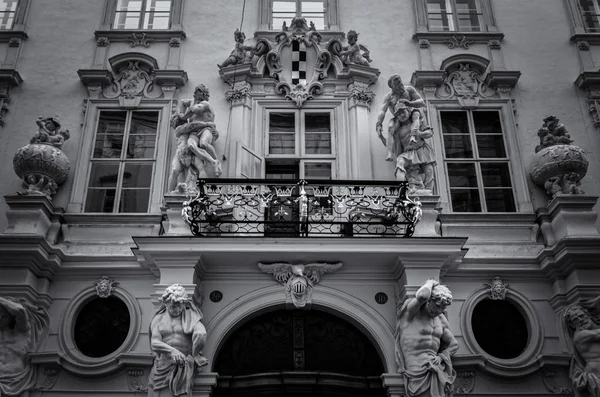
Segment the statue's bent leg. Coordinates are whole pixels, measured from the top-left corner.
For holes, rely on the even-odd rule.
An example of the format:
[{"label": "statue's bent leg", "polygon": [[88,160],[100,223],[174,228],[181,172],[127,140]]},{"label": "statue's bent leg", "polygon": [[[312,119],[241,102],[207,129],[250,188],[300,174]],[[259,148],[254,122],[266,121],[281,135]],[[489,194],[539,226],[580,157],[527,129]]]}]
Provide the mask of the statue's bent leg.
[{"label": "statue's bent leg", "polygon": [[168,182],[168,191],[171,192],[175,191],[177,186],[178,180],[179,175],[183,172],[183,165],[178,157],[179,153],[176,153],[172,161],[171,170]]}]

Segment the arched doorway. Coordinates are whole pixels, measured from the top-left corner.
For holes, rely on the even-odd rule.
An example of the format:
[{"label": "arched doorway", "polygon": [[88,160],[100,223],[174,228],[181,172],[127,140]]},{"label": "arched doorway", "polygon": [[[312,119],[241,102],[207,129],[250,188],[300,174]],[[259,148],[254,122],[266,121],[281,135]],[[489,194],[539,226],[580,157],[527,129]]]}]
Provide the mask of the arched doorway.
[{"label": "arched doorway", "polygon": [[214,371],[219,373],[218,383],[213,393],[214,397],[247,396],[298,396],[302,395],[321,396],[364,396],[382,397],[386,395],[381,383],[381,375],[384,371],[382,361],[375,348],[363,333],[348,321],[326,312],[315,310],[278,310],[263,314],[244,323],[225,340],[215,360]]}]

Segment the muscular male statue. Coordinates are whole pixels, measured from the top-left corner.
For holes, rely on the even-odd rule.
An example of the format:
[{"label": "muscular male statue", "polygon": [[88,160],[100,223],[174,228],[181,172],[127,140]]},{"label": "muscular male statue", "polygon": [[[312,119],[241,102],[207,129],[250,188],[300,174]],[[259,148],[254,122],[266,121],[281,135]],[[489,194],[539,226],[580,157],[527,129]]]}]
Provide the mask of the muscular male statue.
[{"label": "muscular male statue", "polygon": [[435,280],[427,280],[417,292],[415,298],[407,299],[400,308],[397,314],[396,343],[396,356],[400,372],[404,375],[407,394],[411,397],[447,397],[449,393],[456,376],[450,357],[458,350],[458,344],[450,330],[448,321],[444,312],[446,307],[450,305],[452,300],[452,294],[448,288],[440,284]]},{"label": "muscular male statue", "polygon": [[208,364],[207,359],[202,356],[201,350],[206,340],[206,331],[201,321],[202,315],[198,308],[191,302],[184,288],[177,283],[166,288],[165,292],[162,296],[162,305],[153,318],[150,325],[150,333],[151,349],[157,355],[149,377],[149,388],[158,391],[168,387],[171,394],[176,397],[184,395],[191,396],[191,392],[195,370]]},{"label": "muscular male statue", "polygon": [[16,396],[32,388],[35,382],[33,369],[27,359],[27,353],[36,351],[40,341],[44,338],[48,331],[49,316],[44,310],[10,297],[0,297],[0,397],[9,396]]},{"label": "muscular male statue", "polygon": [[171,124],[175,131],[177,142],[176,154],[172,162],[172,168],[168,183],[170,191],[175,191],[178,183],[178,178],[181,173],[186,173],[186,184],[195,182],[199,172],[204,168],[204,164],[209,164],[212,168],[215,176],[219,177],[222,173],[221,165],[213,145],[219,136],[214,120],[214,112],[208,101],[209,97],[209,90],[201,83],[195,89],[194,98],[182,100],[180,105],[179,112],[173,115],[171,119]]},{"label": "muscular male statue", "polygon": [[593,397],[600,397],[600,297],[590,301],[583,302],[578,305],[571,306],[565,313],[564,319],[572,338],[574,352],[570,370],[570,374],[574,387],[581,392],[587,390]]}]

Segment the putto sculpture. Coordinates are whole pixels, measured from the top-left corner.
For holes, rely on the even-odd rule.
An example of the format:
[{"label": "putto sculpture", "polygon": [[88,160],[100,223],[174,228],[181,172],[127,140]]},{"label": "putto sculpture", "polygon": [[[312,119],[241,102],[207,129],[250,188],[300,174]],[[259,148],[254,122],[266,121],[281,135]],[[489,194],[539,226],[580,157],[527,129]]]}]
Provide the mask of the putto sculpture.
[{"label": "putto sculpture", "polygon": [[543,127],[537,133],[541,143],[536,146],[531,166],[530,174],[531,178],[537,185],[545,188],[547,194],[553,198],[558,195],[571,194],[581,194],[585,193],[580,189],[580,180],[586,175],[589,163],[587,156],[584,150],[574,145],[569,133],[564,125],[554,116],[549,116],[544,119]]},{"label": "putto sculpture", "polygon": [[252,58],[254,57],[254,53],[258,50],[255,47],[243,45],[246,38],[244,33],[238,29],[234,32],[235,45],[230,55],[223,63],[217,65],[219,69],[230,65],[234,65],[252,62]]},{"label": "putto sculpture", "polygon": [[[434,183],[434,174],[435,154],[432,147],[425,140],[433,136],[433,131],[427,124],[420,108],[424,107],[425,103],[415,88],[403,84],[399,75],[392,75],[388,80],[388,86],[392,89],[384,98],[382,107],[378,115],[376,126],[376,132],[387,150],[386,161],[396,161],[395,174],[396,179],[400,181],[408,181],[409,194],[431,195]],[[388,125],[387,140],[383,135],[383,123],[388,109],[392,115]]]},{"label": "putto sculpture", "polygon": [[286,303],[292,304],[297,308],[301,308],[311,303],[312,291],[314,287],[325,273],[332,273],[338,270],[342,267],[342,263],[328,264],[330,263],[315,263],[303,265],[294,265],[287,263],[275,263],[271,264],[259,263],[258,266],[263,272],[272,274],[276,281],[280,283],[285,287],[286,295]]},{"label": "putto sculpture", "polygon": [[591,300],[583,301],[578,304],[572,305],[565,311],[564,318],[564,323],[570,336],[573,349],[573,356],[570,368],[570,377],[575,388],[580,391],[587,390],[593,397],[600,397],[600,297]]},{"label": "putto sculpture", "polygon": [[[369,57],[370,54],[368,49],[363,45],[359,45],[357,41],[359,33],[354,30],[350,30],[347,34],[348,46],[344,46],[339,54],[343,63],[346,64],[356,64],[365,66],[369,66],[369,63],[373,61]],[[361,54],[361,50],[365,52]]]},{"label": "putto sculpture", "polygon": [[[193,98],[182,100],[180,105],[179,112],[174,114],[171,119],[171,125],[174,129],[177,142],[176,153],[172,163],[168,186],[170,192],[178,192],[185,193],[186,190],[195,190],[195,183],[201,172],[205,172],[207,164],[211,166],[214,176],[219,177],[222,173],[221,164],[217,156],[213,143],[218,139],[219,135],[214,122],[214,112],[208,101],[209,97],[209,90],[201,83],[195,89]],[[178,178],[183,173],[185,177],[185,182],[178,184]]]},{"label": "putto sculpture", "polygon": [[440,285],[438,281],[431,279],[423,284],[416,293],[415,298],[410,298],[404,301],[402,305],[398,305],[396,331],[396,358],[400,372],[404,375],[407,395],[411,397],[449,397],[456,377],[456,373],[451,362],[451,356],[455,354],[458,349],[458,344],[450,329],[444,309],[452,303],[452,294],[446,286]]},{"label": "putto sculpture", "polygon": [[156,391],[168,389],[174,397],[186,395],[191,397],[191,391],[196,370],[208,364],[208,360],[201,353],[207,336],[205,327],[201,322],[203,315],[189,297],[184,287],[178,284],[173,284],[165,289],[161,299],[162,303],[152,320],[150,326],[150,338],[151,350],[157,355],[150,373],[148,385],[149,389]]},{"label": "putto sculpture", "polygon": [[70,164],[68,159],[61,149],[65,141],[70,138],[69,130],[62,130],[58,116],[50,117],[40,116],[36,122],[38,130],[33,136],[29,144],[20,148],[16,153],[13,159],[13,167],[16,174],[23,179],[23,190],[17,193],[23,195],[43,195],[49,198],[56,193],[56,189],[66,180],[70,169]]},{"label": "putto sculpture", "polygon": [[48,333],[50,317],[45,310],[12,297],[0,297],[0,396],[17,396],[33,388],[35,381],[34,370],[27,357],[27,353],[37,351],[39,345]]}]

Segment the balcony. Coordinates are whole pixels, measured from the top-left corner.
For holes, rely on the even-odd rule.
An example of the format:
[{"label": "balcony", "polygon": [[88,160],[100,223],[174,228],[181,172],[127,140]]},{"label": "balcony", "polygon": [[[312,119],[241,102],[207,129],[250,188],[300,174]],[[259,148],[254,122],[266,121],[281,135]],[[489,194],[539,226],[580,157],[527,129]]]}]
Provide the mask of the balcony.
[{"label": "balcony", "polygon": [[233,179],[204,179],[198,181],[198,191],[197,196],[183,203],[182,216],[194,236],[211,237],[233,236],[240,237],[380,237],[411,237],[422,214],[419,198],[410,199],[407,195],[407,186],[405,182],[388,181],[332,180]]}]

